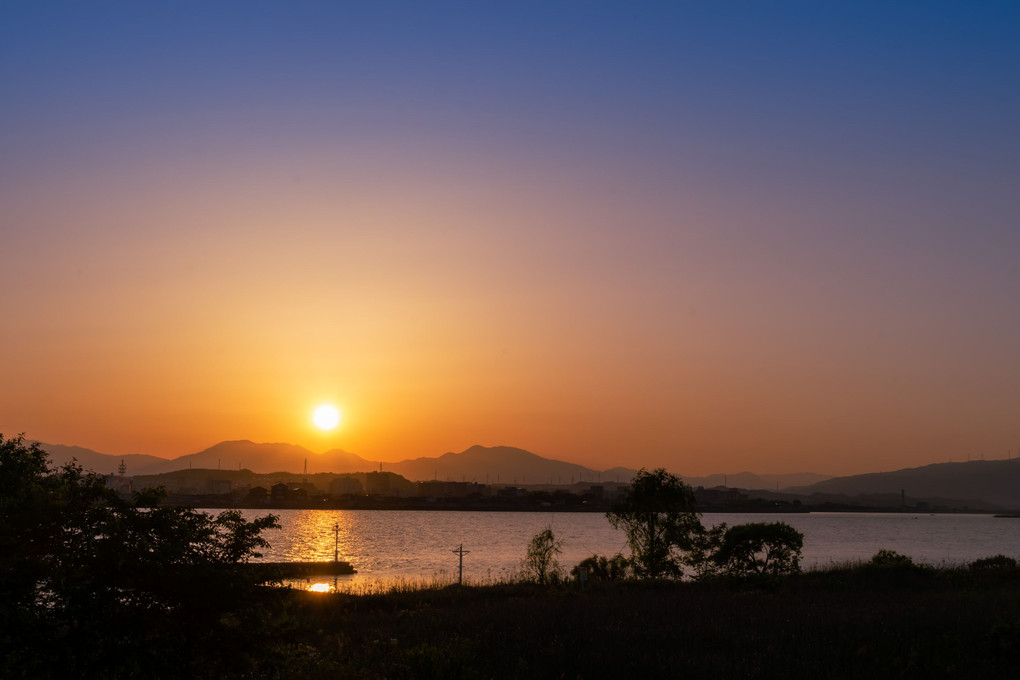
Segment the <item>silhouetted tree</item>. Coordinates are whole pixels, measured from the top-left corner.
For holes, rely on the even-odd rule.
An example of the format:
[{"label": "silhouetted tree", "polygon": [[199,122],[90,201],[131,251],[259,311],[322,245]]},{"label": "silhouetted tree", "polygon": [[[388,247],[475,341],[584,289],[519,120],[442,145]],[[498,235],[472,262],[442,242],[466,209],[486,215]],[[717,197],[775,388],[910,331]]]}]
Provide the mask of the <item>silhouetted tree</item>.
[{"label": "silhouetted tree", "polygon": [[521,573],[523,578],[544,585],[551,580],[558,580],[562,572],[556,557],[562,552],[562,541],[556,539],[551,529],[548,528],[539,532],[532,538],[525,556],[521,563]]},{"label": "silhouetted tree", "polygon": [[[232,653],[248,645],[229,646],[240,631],[236,621],[259,579],[240,565],[267,545],[260,532],[279,525],[273,515],[247,522],[238,511],[225,511],[216,517],[188,508],[159,506],[162,490],[140,492],[128,501],[107,488],[104,479],[73,464],[50,470],[44,450],[19,438],[0,437],[0,629],[11,632],[0,637],[0,676],[47,676],[56,668],[68,676],[166,675],[160,668],[177,651],[188,649],[188,654],[177,660],[179,670],[192,663],[238,662]],[[245,632],[258,636],[251,626]]]},{"label": "silhouetted tree", "polygon": [[630,561],[620,553],[610,557],[594,555],[583,560],[572,568],[570,574],[575,580],[580,580],[582,570],[586,570],[588,579],[594,582],[603,581],[614,581],[626,578],[630,567]]},{"label": "silhouetted tree", "polygon": [[738,576],[790,574],[799,572],[803,538],[803,534],[784,522],[768,523],[751,523],[731,526],[721,525],[706,533],[716,545],[710,559],[716,569],[726,574]]},{"label": "silhouetted tree", "polygon": [[622,498],[615,502],[606,515],[612,525],[625,531],[632,553],[632,564],[637,575],[649,578],[682,577],[684,564],[689,563],[689,553],[695,545],[695,539],[703,530],[692,489],[675,476],[660,468],[650,472],[641,468]]}]

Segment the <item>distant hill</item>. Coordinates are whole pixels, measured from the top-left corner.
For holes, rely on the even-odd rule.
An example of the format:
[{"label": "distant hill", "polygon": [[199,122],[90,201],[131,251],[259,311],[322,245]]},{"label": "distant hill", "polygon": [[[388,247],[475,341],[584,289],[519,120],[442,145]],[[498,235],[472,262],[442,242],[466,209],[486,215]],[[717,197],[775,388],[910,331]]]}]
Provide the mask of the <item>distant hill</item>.
[{"label": "distant hill", "polygon": [[476,445],[460,453],[447,453],[435,458],[418,458],[383,464],[383,469],[394,472],[412,480],[437,480],[471,481],[494,484],[567,484],[579,481],[615,481],[628,482],[636,472],[625,468],[615,468],[611,471],[602,472],[576,464],[545,458],[521,449],[507,446],[485,447]]},{"label": "distant hill", "polygon": [[100,453],[87,448],[75,446],[56,445],[38,442],[43,450],[49,454],[51,462],[54,466],[60,466],[74,459],[84,468],[105,475],[116,472],[122,459],[132,475],[137,470],[147,469],[167,462],[165,459],[149,455],[137,454],[130,454],[122,456],[114,456]]},{"label": "distant hill", "polygon": [[261,474],[277,472],[303,472],[306,460],[309,473],[326,472],[362,472],[378,469],[378,464],[338,449],[322,454],[317,454],[301,446],[282,443],[257,443],[246,440],[222,442],[202,451],[172,459],[167,459],[144,455],[113,456],[82,448],[39,443],[49,453],[53,464],[60,465],[74,457],[83,467],[102,474],[114,473],[123,459],[129,475],[150,475],[189,469],[218,469],[229,470],[248,469]]},{"label": "distant hill", "polygon": [[[284,443],[257,443],[247,440],[221,442],[202,451],[170,459],[144,455],[112,456],[79,447],[41,443],[58,466],[74,457],[84,467],[103,474],[114,473],[123,459],[129,475],[151,475],[190,469],[233,470],[246,469],[259,474],[282,472],[303,473],[307,461],[307,474],[365,472],[382,470],[393,472],[413,481],[439,480],[472,481],[480,483],[530,485],[542,484],[565,485],[580,482],[629,482],[637,471],[623,466],[600,471],[577,464],[542,457],[522,449],[508,446],[485,447],[477,445],[459,453],[449,452],[437,457],[423,457],[390,463],[370,460],[337,448],[320,454],[300,446]],[[738,488],[775,490],[777,482],[782,491],[793,485],[803,485],[825,480],[826,476],[807,473],[784,475],[760,475],[745,472],[731,475],[718,474],[705,477],[684,477],[685,483],[708,488],[725,485]]]},{"label": "distant hill", "polygon": [[304,473],[306,463],[308,473],[331,472],[341,473],[352,472],[364,472],[378,469],[378,464],[339,449],[319,454],[301,446],[283,443],[255,443],[248,440],[222,442],[198,453],[180,457],[167,462],[167,468],[160,472],[167,472],[188,467],[216,469],[248,469],[258,473],[287,472]]},{"label": "distant hill", "polygon": [[565,484],[582,481],[629,481],[636,472],[623,467],[602,472],[579,465],[541,457],[521,449],[502,446],[492,447],[474,446],[461,453],[447,453],[435,458],[424,457],[391,463],[369,460],[339,449],[317,454],[301,446],[282,443],[257,443],[246,440],[222,442],[202,451],[172,459],[138,455],[118,456],[107,455],[83,448],[41,443],[55,464],[60,465],[75,457],[83,467],[104,474],[115,472],[122,459],[126,463],[128,475],[151,475],[187,469],[215,469],[230,470],[247,469],[260,474],[279,472],[303,472],[306,460],[309,474],[322,472],[345,473],[376,471],[380,469],[398,474],[412,481],[439,480],[470,481],[509,484]]},{"label": "distant hill", "polygon": [[[85,468],[103,474],[114,473],[123,459],[129,476],[152,475],[190,469],[249,470],[257,474],[302,473],[307,460],[307,474],[368,472],[382,470],[398,474],[411,481],[447,480],[497,484],[536,485],[567,485],[579,482],[629,482],[637,471],[623,467],[599,471],[581,465],[545,458],[519,448],[474,446],[460,453],[450,452],[437,457],[424,457],[391,463],[369,460],[337,448],[319,455],[301,446],[283,443],[259,443],[243,440],[221,442],[205,450],[170,460],[148,455],[134,454],[118,456],[104,454],[82,447],[39,443],[57,466],[74,458]],[[1020,509],[1020,459],[942,463],[894,471],[831,478],[816,474],[758,475],[747,472],[683,478],[687,484],[709,488],[724,486],[763,493],[752,495],[787,500],[799,497],[812,506],[827,502],[895,507],[902,491],[909,501],[923,500],[933,505],[945,505],[948,500],[974,508]]]},{"label": "distant hill", "polygon": [[300,446],[282,443],[255,443],[247,440],[221,442],[198,453],[182,456],[167,462],[159,472],[168,472],[190,468],[221,469],[250,469],[255,472],[274,472],[278,471],[301,472],[305,460],[317,456],[312,451]]},{"label": "distant hill", "polygon": [[805,486],[788,488],[786,492],[806,495],[817,494],[838,494],[848,496],[856,496],[864,494],[896,494],[905,493],[908,497],[919,498],[927,497],[962,500],[972,499],[982,501],[1006,508],[1020,508],[1020,459],[989,461],[975,461],[956,463],[941,463],[889,472],[873,473],[833,478]]}]

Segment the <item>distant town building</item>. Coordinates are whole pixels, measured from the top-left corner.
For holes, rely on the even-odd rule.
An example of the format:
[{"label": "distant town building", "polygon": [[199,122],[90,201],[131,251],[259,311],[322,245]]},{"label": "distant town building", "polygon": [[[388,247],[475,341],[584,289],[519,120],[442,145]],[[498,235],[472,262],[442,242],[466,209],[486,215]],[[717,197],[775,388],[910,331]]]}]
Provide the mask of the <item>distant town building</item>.
[{"label": "distant town building", "polygon": [[279,502],[288,500],[290,497],[290,491],[287,484],[280,482],[273,485],[270,490],[270,497],[273,502]]},{"label": "distant town building", "polygon": [[229,480],[210,480],[210,492],[215,495],[228,495],[232,490],[232,482]]},{"label": "distant town building", "polygon": [[364,495],[364,488],[360,481],[356,478],[351,476],[344,476],[333,479],[330,484],[329,491],[330,495],[334,496],[355,495]]},{"label": "distant town building", "polygon": [[421,497],[450,498],[461,498],[476,494],[486,495],[489,487],[472,482],[434,481],[418,482],[417,495]]},{"label": "distant town building", "polygon": [[269,491],[265,488],[261,486],[255,486],[249,490],[246,496],[246,500],[249,502],[265,502],[269,496]]},{"label": "distant town building", "polygon": [[320,490],[312,483],[306,482],[295,482],[288,485],[291,493],[291,495],[301,495],[312,496],[320,494]]},{"label": "distant town building", "polygon": [[707,488],[699,487],[693,491],[698,504],[704,506],[718,506],[737,505],[748,501],[748,495],[736,489],[724,487]]}]

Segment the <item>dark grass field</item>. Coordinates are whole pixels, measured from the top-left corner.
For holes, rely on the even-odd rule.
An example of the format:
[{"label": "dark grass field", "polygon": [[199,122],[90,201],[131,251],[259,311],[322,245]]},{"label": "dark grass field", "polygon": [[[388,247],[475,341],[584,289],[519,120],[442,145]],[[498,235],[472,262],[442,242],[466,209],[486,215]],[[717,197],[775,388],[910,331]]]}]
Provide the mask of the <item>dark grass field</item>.
[{"label": "dark grass field", "polygon": [[360,596],[290,593],[287,608],[294,621],[291,665],[279,672],[300,677],[425,678],[582,678],[685,677],[720,678],[785,677],[816,678],[1020,678],[1020,581],[1015,574],[974,576],[962,570],[871,570],[860,568],[810,573],[782,580],[753,583],[617,583],[578,590],[572,587],[540,588],[521,584]]},{"label": "dark grass field", "polygon": [[1020,571],[1016,567],[983,571],[865,564],[764,580],[722,580],[692,583],[631,581],[589,584],[583,591],[574,581],[546,587],[523,583],[459,587],[409,588],[374,594],[322,594],[282,588],[258,588],[211,617],[168,611],[142,626],[107,618],[101,625],[84,620],[31,631],[12,627],[16,618],[0,617],[0,677],[23,678],[440,678],[705,678],[1020,678]]}]

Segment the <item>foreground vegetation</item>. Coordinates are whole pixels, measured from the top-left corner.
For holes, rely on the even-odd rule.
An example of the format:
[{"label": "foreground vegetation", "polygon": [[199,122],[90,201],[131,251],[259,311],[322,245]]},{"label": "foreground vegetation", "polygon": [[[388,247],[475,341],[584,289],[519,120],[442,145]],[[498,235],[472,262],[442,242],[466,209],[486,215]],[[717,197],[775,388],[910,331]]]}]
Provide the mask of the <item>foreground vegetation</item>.
[{"label": "foreground vegetation", "polygon": [[[3,677],[68,677],[68,667],[76,677],[223,678],[608,678],[637,677],[786,678],[986,678],[1011,677],[1020,662],[1020,570],[1007,560],[991,559],[989,566],[974,568],[925,568],[891,552],[866,563],[779,577],[721,578],[698,582],[624,580],[586,583],[570,580],[547,586],[521,582],[482,586],[453,586],[399,590],[371,595],[326,594],[264,588],[202,630],[189,630],[194,622],[170,613],[156,625],[157,635],[110,629],[111,653],[82,667],[78,650],[59,648],[43,638],[19,650],[20,659],[8,658]],[[28,671],[17,662],[33,658]]]},{"label": "foreground vegetation", "polygon": [[732,678],[771,677],[851,678],[1010,677],[1020,662],[1020,573],[1015,569],[977,574],[967,570],[860,565],[771,579],[692,583],[632,581],[593,584],[582,590],[574,583],[551,588],[520,585],[441,589],[373,596],[295,594],[289,605],[302,626],[295,639],[308,646],[300,674],[376,678],[554,678],[689,677]]},{"label": "foreground vegetation", "polygon": [[440,588],[357,596],[267,589],[211,629],[186,631],[191,622],[170,617],[158,623],[158,631],[181,626],[179,648],[157,634],[145,651],[146,631],[107,631],[111,642],[123,646],[82,667],[78,653],[39,638],[7,659],[3,677],[292,678],[593,678],[702,676],[714,678],[793,677],[830,678],[1010,678],[1020,662],[1020,575],[1016,571],[977,576],[964,570],[926,570],[882,573],[860,566],[761,581],[691,583],[632,581],[595,584],[582,590],[572,583],[550,588],[527,584]]},{"label": "foreground vegetation", "polygon": [[792,677],[857,678],[894,677],[1011,677],[1020,662],[1020,570],[1012,557],[994,556],[960,568],[929,568],[891,551],[881,551],[868,563],[799,573],[800,535],[783,523],[739,525],[704,531],[686,488],[661,470],[645,474],[609,516],[628,532],[632,556],[591,557],[566,576],[556,561],[560,543],[549,529],[538,533],[527,547],[518,581],[496,585],[407,589],[364,595],[310,593],[258,585],[266,579],[242,564],[264,545],[260,531],[276,524],[272,516],[248,523],[232,511],[214,517],[185,508],[159,507],[157,492],[125,501],[73,465],[50,470],[39,447],[0,437],[0,678],[591,678],[703,676],[713,678]]}]

